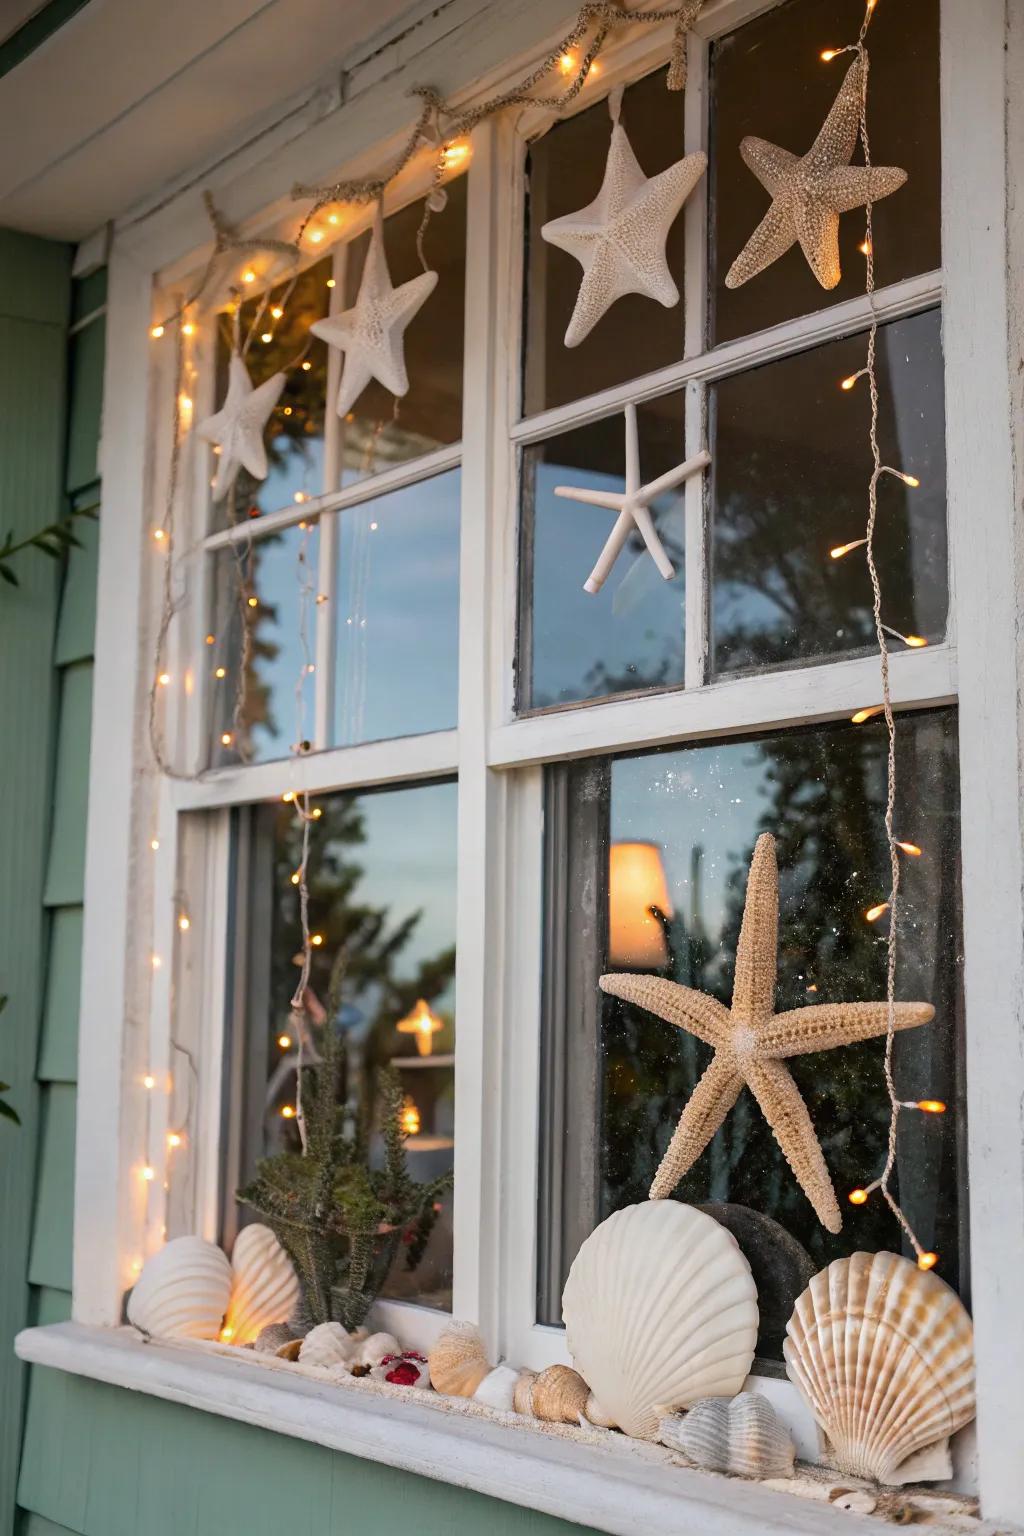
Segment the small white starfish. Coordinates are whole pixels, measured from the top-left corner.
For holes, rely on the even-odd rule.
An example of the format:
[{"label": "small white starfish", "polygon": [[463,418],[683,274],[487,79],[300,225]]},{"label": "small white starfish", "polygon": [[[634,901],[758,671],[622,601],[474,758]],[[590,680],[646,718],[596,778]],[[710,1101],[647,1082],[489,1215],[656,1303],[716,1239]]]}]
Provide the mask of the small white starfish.
[{"label": "small white starfish", "polygon": [[404,331],[437,284],[437,272],[425,272],[395,289],[392,285],[383,244],[383,219],[378,205],[355,307],[312,324],[311,332],[346,354],[336,402],[337,413],[344,418],[369,382],[375,378],[396,397],[404,396],[410,387],[404,359]]},{"label": "small white starfish", "polygon": [[285,373],[277,372],[258,386],[254,387],[242,358],[236,350],[229,360],[228,389],[221,410],[197,425],[197,433],[205,440],[221,448],[213,491],[214,500],[221,500],[226,494],[243,466],[254,479],[264,480],[268,471],[264,431],[286,382]]},{"label": "small white starfish", "polygon": [[557,496],[594,506],[619,511],[619,516],[583,589],[592,594],[600,590],[634,525],[639,531],[661,575],[668,581],[676,574],[658,535],[649,509],[652,502],[660,495],[675,488],[688,478],[703,471],[711,462],[710,455],[704,450],[646,485],[641,485],[636,407],[631,402],[625,406],[626,437],[626,462],[625,489],[622,493],[559,485],[554,491]]},{"label": "small white starfish", "polygon": [[595,200],[582,209],[544,224],[541,237],[579,260],[584,273],[564,342],[566,347],[578,346],[617,298],[633,293],[643,294],[670,308],[677,303],[680,295],[665,258],[665,242],[671,225],[706,168],[707,158],[701,151],[686,156],[653,178],[646,179],[619,119],[621,90],[608,98],[613,126],[602,186]]}]

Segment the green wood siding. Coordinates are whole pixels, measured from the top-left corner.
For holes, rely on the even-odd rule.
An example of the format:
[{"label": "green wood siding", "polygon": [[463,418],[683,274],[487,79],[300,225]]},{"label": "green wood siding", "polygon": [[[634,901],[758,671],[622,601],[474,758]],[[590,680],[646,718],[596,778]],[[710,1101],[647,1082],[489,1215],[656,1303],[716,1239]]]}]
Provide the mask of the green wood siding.
[{"label": "green wood siding", "polygon": [[43,1082],[75,1083],[77,1075],[77,1046],[83,915],[83,907],[76,905],[56,909],[52,914],[49,937],[49,951],[46,972],[46,996],[37,1074],[37,1079]]}]

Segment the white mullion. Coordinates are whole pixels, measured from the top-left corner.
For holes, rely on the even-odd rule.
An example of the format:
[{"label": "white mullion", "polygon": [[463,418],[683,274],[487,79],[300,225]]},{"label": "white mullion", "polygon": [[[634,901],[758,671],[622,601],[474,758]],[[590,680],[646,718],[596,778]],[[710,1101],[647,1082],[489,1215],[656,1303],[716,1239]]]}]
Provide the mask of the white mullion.
[{"label": "white mullion", "polygon": [[[317,591],[315,623],[314,743],[318,749],[325,749],[333,743],[337,661],[336,642],[337,635],[336,618],[337,568],[339,539],[338,512],[327,512],[320,516]],[[340,489],[343,428],[335,406],[341,371],[341,352],[331,346],[328,350],[325,410],[325,441],[322,491],[326,498]],[[329,290],[329,314],[334,315],[343,308],[349,244],[344,243],[334,248],[332,264],[333,288]]]},{"label": "white mullion", "polygon": [[[685,262],[684,267],[684,358],[694,358],[705,351],[706,332],[709,172],[701,178],[684,207]],[[687,82],[684,105],[684,151],[688,154],[708,150],[707,116],[708,70],[709,49],[706,42],[691,31],[687,40]]]},{"label": "white mullion", "polygon": [[[188,533],[180,545],[189,564],[186,603],[179,616],[180,652],[178,671],[184,684],[186,673],[191,672],[191,693],[186,695],[182,762],[189,771],[201,771],[209,759],[208,738],[212,675],[209,660],[211,649],[204,644],[212,609],[213,562],[199,551],[198,545],[207,532],[207,517],[211,505],[210,454],[207,446],[192,434],[190,471],[184,482],[188,488],[180,514],[180,524]],[[212,414],[215,408],[216,367],[218,314],[212,313],[200,318],[192,354],[198,377],[194,395],[193,425]]]},{"label": "white mullion", "polygon": [[[198,1038],[199,1081],[194,1116],[195,1147],[190,1150],[195,1190],[191,1230],[211,1241],[219,1241],[222,1200],[222,1137],[230,1131],[223,1114],[223,1087],[226,1068],[226,1005],[231,946],[237,936],[228,932],[230,864],[230,812],[226,809],[209,816],[205,833],[202,878],[203,931],[195,940],[203,946],[198,978],[198,994],[190,996]],[[174,1067],[180,1074],[187,1066],[179,1061]]]},{"label": "white mullion", "polygon": [[[709,643],[710,583],[711,579],[709,535],[707,513],[709,476],[715,472],[713,466],[704,474],[691,476],[684,486],[685,552],[685,631],[684,684],[687,691],[700,688],[706,683]],[[693,380],[686,386],[685,409],[685,457],[690,458],[707,446],[707,418],[705,389],[700,382]]]},{"label": "white mullion", "polygon": [[[685,556],[684,684],[688,691],[702,686],[706,679],[708,593],[709,571],[706,546],[707,475],[691,476],[684,486]],[[705,352],[708,275],[708,175],[703,176],[684,210],[686,242],[684,280],[685,327],[684,359],[694,358]],[[685,149],[688,154],[707,149],[708,43],[692,31],[687,40],[687,86],[685,96]],[[689,458],[707,446],[704,391],[700,382],[692,378],[686,383],[685,410],[685,457]]]}]

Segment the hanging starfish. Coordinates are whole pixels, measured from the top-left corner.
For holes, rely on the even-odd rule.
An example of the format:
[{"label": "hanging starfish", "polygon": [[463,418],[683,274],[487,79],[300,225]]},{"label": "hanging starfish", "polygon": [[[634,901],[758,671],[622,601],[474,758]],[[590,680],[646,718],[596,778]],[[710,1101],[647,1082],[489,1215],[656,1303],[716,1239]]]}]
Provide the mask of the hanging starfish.
[{"label": "hanging starfish", "polygon": [[205,440],[221,448],[213,491],[214,500],[221,500],[226,494],[243,466],[255,480],[264,480],[268,471],[264,434],[266,426],[284,387],[286,376],[280,370],[258,386],[253,386],[243,359],[236,350],[229,360],[228,389],[221,410],[197,425],[197,433]]},{"label": "hanging starfish", "polygon": [[678,302],[679,293],[665,258],[665,243],[670,226],[706,168],[707,156],[701,152],[690,154],[649,180],[645,177],[619,119],[621,89],[608,98],[613,127],[602,186],[596,199],[584,208],[542,226],[541,237],[578,259],[584,273],[564,342],[566,348],[579,345],[616,299],[639,292],[670,308]]},{"label": "hanging starfish", "polygon": [[425,272],[394,289],[392,285],[383,244],[383,219],[378,205],[355,306],[345,312],[312,323],[311,332],[346,354],[336,402],[337,414],[344,418],[371,379],[376,379],[397,398],[408,393],[409,383],[404,357],[404,331],[437,284],[437,272]]},{"label": "hanging starfish", "polygon": [[[749,1085],[785,1157],[823,1225],[834,1234],[841,1230],[842,1220],[829,1173],[808,1112],[784,1058],[842,1046],[887,1033],[887,1002],[831,1003],[774,1013],[778,927],[778,874],[774,836],[765,832],[757,840],[751,865],[737,953],[731,1009],[710,996],[659,977],[616,973],[600,977],[601,989],[681,1027],[714,1048],[714,1055],[685,1108],[650,1189],[651,1200],[668,1197],[723,1123],[745,1084]],[[900,1030],[926,1023],[935,1015],[929,1003],[895,1003],[894,1026]]]},{"label": "hanging starfish", "polygon": [[625,491],[621,493],[587,488],[560,486],[555,488],[555,495],[597,507],[617,510],[619,515],[594,568],[584,585],[584,590],[592,594],[599,591],[634,526],[638,529],[661,575],[668,581],[676,574],[654,526],[649,507],[658,496],[674,488],[710,464],[710,455],[703,451],[646,485],[641,485],[636,407],[629,402],[625,408],[626,434],[626,464]]},{"label": "hanging starfish", "polygon": [[850,67],[834,103],[810,151],[803,158],[757,137],[744,137],[739,148],[743,159],[773,198],[769,210],[731,266],[724,281],[729,289],[736,288],[768,267],[798,241],[816,279],[826,289],[835,288],[841,277],[838,239],[840,214],[879,200],[899,189],[907,179],[906,171],[896,167],[866,167],[849,165],[859,134],[865,68],[859,57]]}]

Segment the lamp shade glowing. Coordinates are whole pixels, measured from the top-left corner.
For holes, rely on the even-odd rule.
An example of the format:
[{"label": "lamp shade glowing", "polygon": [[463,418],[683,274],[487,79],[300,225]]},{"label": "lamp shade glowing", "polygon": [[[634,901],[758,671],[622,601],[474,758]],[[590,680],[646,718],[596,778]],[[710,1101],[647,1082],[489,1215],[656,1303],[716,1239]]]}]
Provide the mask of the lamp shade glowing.
[{"label": "lamp shade glowing", "polygon": [[663,925],[649,910],[654,907],[667,917],[671,917],[672,911],[660,847],[653,842],[612,842],[610,849],[609,878],[609,964],[641,969],[663,967],[669,958]]}]

